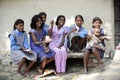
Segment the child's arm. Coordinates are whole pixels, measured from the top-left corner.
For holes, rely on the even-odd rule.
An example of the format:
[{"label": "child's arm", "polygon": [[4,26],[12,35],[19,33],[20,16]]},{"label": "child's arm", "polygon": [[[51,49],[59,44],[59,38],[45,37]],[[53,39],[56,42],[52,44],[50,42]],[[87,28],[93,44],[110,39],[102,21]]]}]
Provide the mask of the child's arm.
[{"label": "child's arm", "polygon": [[101,40],[105,40],[103,39],[109,40],[112,38],[109,36],[102,36],[98,38]]},{"label": "child's arm", "polygon": [[73,32],[77,31],[77,28],[69,28],[69,31],[68,36]]},{"label": "child's arm", "polygon": [[43,41],[37,41],[36,37],[34,33],[29,34],[31,35],[33,40],[36,45],[45,44],[45,42]]},{"label": "child's arm", "polygon": [[67,34],[68,33],[64,33],[61,41],[58,47],[59,48],[63,46],[64,45],[65,37]]},{"label": "child's arm", "polygon": [[20,50],[22,48],[18,45],[17,44],[13,35],[11,34],[9,38],[10,38],[10,46],[12,50]]},{"label": "child's arm", "polygon": [[25,49],[31,50],[30,45],[28,43],[28,38],[27,34],[25,34],[24,45]]},{"label": "child's arm", "polygon": [[52,34],[52,32],[54,25],[54,20],[52,20],[50,24],[51,26],[51,27],[48,31],[49,36],[53,35]]}]

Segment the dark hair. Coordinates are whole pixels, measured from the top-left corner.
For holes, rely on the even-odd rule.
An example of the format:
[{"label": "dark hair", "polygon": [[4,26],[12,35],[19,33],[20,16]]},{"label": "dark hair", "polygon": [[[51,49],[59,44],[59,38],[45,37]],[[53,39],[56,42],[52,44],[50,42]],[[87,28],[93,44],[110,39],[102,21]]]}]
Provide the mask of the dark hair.
[{"label": "dark hair", "polygon": [[61,17],[65,18],[63,19],[66,20],[64,15],[59,15],[56,20],[56,25],[58,25],[58,22]]},{"label": "dark hair", "polygon": [[75,21],[77,18],[81,18],[81,19],[84,23],[84,20],[82,16],[83,15],[78,15],[75,17]]},{"label": "dark hair", "polygon": [[16,25],[20,24],[24,24],[24,21],[21,19],[17,19],[14,24],[13,29],[14,31],[16,29]]},{"label": "dark hair", "polygon": [[40,16],[42,17],[44,15],[46,18],[47,14],[44,12],[40,12],[39,15]]},{"label": "dark hair", "polygon": [[93,18],[92,24],[93,23],[96,21],[100,21],[101,25],[102,23],[102,22],[101,18],[97,17]]},{"label": "dark hair", "polygon": [[31,29],[36,29],[36,23],[38,20],[40,18],[42,22],[41,29],[42,29],[44,24],[42,18],[38,15],[34,15],[31,20],[31,24],[30,25]]}]

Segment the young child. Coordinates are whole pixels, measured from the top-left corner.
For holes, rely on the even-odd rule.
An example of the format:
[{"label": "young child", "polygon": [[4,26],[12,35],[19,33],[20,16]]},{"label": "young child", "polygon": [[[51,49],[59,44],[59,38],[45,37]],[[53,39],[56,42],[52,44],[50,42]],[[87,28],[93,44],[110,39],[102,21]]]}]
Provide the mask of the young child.
[{"label": "young child", "polygon": [[48,35],[49,25],[46,24],[45,21],[46,23],[47,14],[44,12],[40,12],[39,15],[42,19],[44,24],[43,27],[43,28],[46,32],[47,36]]},{"label": "young child", "polygon": [[75,25],[70,26],[68,37],[68,48],[69,46],[70,50],[75,51],[80,51],[80,53],[86,44],[87,40],[87,35],[88,33],[86,29],[82,27],[82,25],[84,22],[84,20],[82,16],[81,15],[77,15],[75,18]]},{"label": "young child", "polygon": [[39,15],[35,15],[32,17],[31,24],[31,28],[32,30],[30,32],[30,45],[32,50],[34,50],[37,54],[37,62],[42,64],[40,64],[41,70],[37,70],[41,73],[44,73],[45,67],[47,64],[54,60],[54,58],[55,52],[50,49],[49,50],[46,44],[47,42],[48,44],[51,40],[46,37],[46,32],[43,28],[44,23],[42,19]]},{"label": "young child", "polygon": [[[14,31],[10,34],[9,39],[10,37],[10,43],[11,53],[11,57],[14,63],[17,64],[18,64],[18,68],[17,73],[18,76],[26,76],[26,74],[32,66],[34,63],[35,61],[36,63],[37,55],[37,54],[31,50],[29,44],[28,45],[28,40],[27,35],[24,30],[24,21],[21,19],[17,19],[15,22],[14,27]],[[21,73],[21,69],[24,64],[26,60],[29,60],[30,62],[26,68],[23,74]]]},{"label": "young child", "polygon": [[49,45],[50,49],[51,49],[56,53],[55,56],[55,60],[56,70],[57,74],[62,74],[66,72],[66,65],[67,55],[66,46],[64,45],[66,36],[68,31],[68,28],[64,26],[65,22],[65,16],[63,15],[59,15],[56,20],[56,26],[51,26],[50,31],[49,29],[49,34],[52,39],[52,40]]},{"label": "young child", "polygon": [[[98,62],[98,67],[97,67],[100,71],[104,71],[105,69],[102,61],[100,60],[104,57],[104,53],[105,51],[101,49],[99,49],[94,46],[90,48],[86,48],[85,52],[84,53],[84,73],[88,73],[88,68],[87,67],[89,58],[88,58],[91,53],[92,53],[97,60]],[[111,37],[104,34],[104,30],[102,27],[101,29],[102,21],[99,17],[95,17],[92,22],[92,27],[93,29],[89,32],[93,35],[95,35],[94,32],[95,27],[96,28],[100,29],[100,37],[99,38],[101,41],[102,46],[106,47],[104,46],[106,46],[104,40],[108,39],[106,40],[111,39],[109,38]],[[93,37],[90,35],[88,35],[87,38],[90,39]]]},{"label": "young child", "polygon": [[88,49],[94,47],[98,48],[99,49],[105,50],[107,48],[103,46],[101,42],[103,42],[99,39],[100,37],[100,29],[98,28],[94,28],[94,34],[90,34],[91,36],[91,38],[87,44],[86,48]]}]

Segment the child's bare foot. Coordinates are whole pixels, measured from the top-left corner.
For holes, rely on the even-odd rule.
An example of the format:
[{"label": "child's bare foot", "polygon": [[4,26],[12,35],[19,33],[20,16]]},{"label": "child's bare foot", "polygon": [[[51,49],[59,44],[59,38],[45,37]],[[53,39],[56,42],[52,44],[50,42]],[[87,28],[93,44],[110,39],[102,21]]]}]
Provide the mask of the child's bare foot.
[{"label": "child's bare foot", "polygon": [[17,77],[22,77],[24,76],[20,73],[17,73]]},{"label": "child's bare foot", "polygon": [[38,68],[36,68],[40,75],[41,73],[42,75],[42,70],[37,67]]},{"label": "child's bare foot", "polygon": [[105,70],[104,65],[105,64],[100,64],[99,66],[98,64],[97,70],[98,68],[100,72],[103,72]]},{"label": "child's bare foot", "polygon": [[87,75],[88,71],[85,67],[84,72],[85,75],[86,73]]},{"label": "child's bare foot", "polygon": [[27,76],[25,73],[21,75],[24,77],[28,77]]}]

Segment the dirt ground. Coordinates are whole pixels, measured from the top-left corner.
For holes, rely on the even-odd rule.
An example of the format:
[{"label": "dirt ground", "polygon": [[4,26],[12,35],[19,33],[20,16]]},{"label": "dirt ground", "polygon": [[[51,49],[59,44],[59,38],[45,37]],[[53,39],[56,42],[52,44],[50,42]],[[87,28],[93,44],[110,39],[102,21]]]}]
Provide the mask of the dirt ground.
[{"label": "dirt ground", "polygon": [[[57,76],[53,74],[48,75],[44,77],[36,79],[37,80],[120,80],[120,59],[118,56],[117,58],[113,58],[113,60],[109,59],[103,59],[103,60],[105,64],[105,71],[101,72],[96,68],[97,66],[97,64],[95,60],[94,63],[91,67],[90,65],[88,69],[89,70],[88,74],[83,74],[83,60],[81,59],[68,59],[67,62],[67,68],[66,66],[67,71],[66,74]],[[28,73],[27,77],[23,78],[24,77],[19,77],[16,75],[17,65],[12,64],[11,61],[10,56],[6,53],[7,54],[0,52],[0,80],[34,80],[34,78],[33,78],[35,74],[38,74],[37,70],[35,68],[31,69],[32,70]],[[52,63],[47,65],[46,68],[47,69],[55,69],[54,60]],[[120,51],[116,51],[115,55],[116,54],[118,54],[120,57]]]}]

